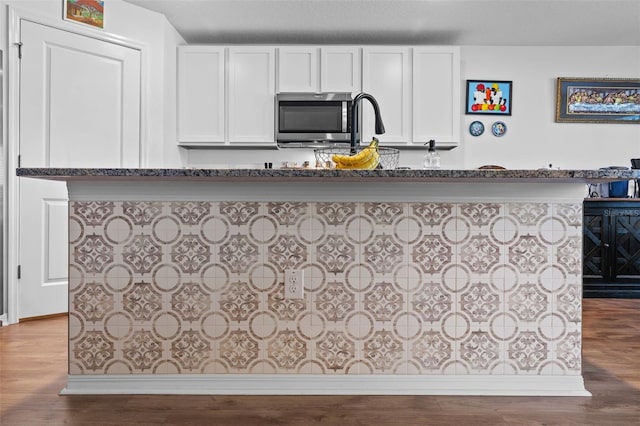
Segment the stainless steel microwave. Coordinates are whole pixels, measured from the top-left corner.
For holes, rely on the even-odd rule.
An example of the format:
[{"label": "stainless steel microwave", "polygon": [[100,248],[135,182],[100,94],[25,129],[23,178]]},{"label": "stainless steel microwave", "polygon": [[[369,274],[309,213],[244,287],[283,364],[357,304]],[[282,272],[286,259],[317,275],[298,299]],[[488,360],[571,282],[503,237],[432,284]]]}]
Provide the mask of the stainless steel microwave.
[{"label": "stainless steel microwave", "polygon": [[351,93],[338,92],[322,93],[287,92],[276,94],[275,117],[275,124],[276,140],[279,147],[289,148],[294,147],[316,147],[350,143],[351,121],[351,116],[350,112],[352,101]]}]

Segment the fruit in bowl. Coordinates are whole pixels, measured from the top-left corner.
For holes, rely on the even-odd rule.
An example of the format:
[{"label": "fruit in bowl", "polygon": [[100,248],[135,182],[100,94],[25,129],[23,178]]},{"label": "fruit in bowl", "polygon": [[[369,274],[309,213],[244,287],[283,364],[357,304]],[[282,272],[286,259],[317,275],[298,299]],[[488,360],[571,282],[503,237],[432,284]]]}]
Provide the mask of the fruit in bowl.
[{"label": "fruit in bowl", "polygon": [[339,154],[334,154],[331,159],[335,164],[337,169],[357,169],[372,170],[377,168],[380,163],[380,155],[378,150],[379,140],[374,137],[370,144],[359,152],[353,155]]},{"label": "fruit in bowl", "polygon": [[338,170],[351,170],[355,169],[366,170],[377,170],[381,169],[390,170],[394,169],[398,166],[399,160],[399,150],[395,148],[379,146],[379,142],[377,138],[373,138],[371,143],[355,154],[352,154],[350,148],[346,147],[342,147],[322,148],[314,150],[317,164],[326,169],[334,168]]}]

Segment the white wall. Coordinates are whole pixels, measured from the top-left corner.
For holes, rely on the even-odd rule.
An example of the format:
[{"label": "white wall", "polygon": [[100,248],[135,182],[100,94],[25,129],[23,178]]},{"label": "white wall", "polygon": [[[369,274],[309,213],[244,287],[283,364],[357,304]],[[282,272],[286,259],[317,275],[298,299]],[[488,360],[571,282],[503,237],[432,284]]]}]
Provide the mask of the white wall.
[{"label": "white wall", "polygon": [[[556,77],[585,77],[640,78],[640,47],[474,47],[466,46],[461,49],[462,65],[461,75],[463,79],[513,80],[513,112],[511,116],[489,116],[467,115],[463,117],[462,142],[463,164],[467,169],[487,164],[496,164],[511,168],[533,168],[546,167],[550,164],[562,168],[596,168],[613,165],[630,166],[630,158],[640,157],[640,124],[555,123]],[[506,134],[499,138],[492,135],[490,131],[491,124],[497,120],[504,121],[508,129]],[[471,136],[468,131],[469,124],[475,120],[483,121],[486,133],[478,137]]]},{"label": "white wall", "polygon": [[146,133],[146,146],[142,146],[143,167],[162,167],[166,165],[177,166],[179,158],[175,144],[175,115],[176,99],[174,85],[167,86],[167,82],[175,82],[175,56],[176,46],[185,42],[166,20],[164,15],[118,0],[106,1],[105,18],[105,26],[108,31],[144,43],[148,50],[147,62],[149,66],[142,82],[146,84],[147,94],[143,112],[147,117],[146,127],[142,130]]}]

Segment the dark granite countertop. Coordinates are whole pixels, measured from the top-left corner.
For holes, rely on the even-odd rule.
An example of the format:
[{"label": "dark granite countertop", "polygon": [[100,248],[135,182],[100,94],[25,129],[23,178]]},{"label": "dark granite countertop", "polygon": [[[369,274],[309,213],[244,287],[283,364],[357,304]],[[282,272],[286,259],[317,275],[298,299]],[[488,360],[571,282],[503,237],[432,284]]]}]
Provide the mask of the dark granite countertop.
[{"label": "dark granite countertop", "polygon": [[640,179],[640,170],[623,170],[605,169],[585,170],[529,169],[513,170],[475,169],[464,170],[460,169],[422,170],[403,169],[385,170],[285,169],[213,169],[183,168],[177,169],[143,168],[17,168],[16,176],[68,181],[87,180],[136,180],[141,179],[235,181],[290,181],[295,180],[331,182],[352,181],[381,181],[392,182],[396,181],[433,182],[542,182],[573,183],[580,182],[589,183],[606,182],[635,179]]}]

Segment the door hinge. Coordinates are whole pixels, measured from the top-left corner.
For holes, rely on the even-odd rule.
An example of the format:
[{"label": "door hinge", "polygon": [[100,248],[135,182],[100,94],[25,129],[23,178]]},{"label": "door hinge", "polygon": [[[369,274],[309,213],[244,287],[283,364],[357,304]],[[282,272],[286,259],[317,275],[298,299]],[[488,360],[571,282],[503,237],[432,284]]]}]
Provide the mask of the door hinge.
[{"label": "door hinge", "polygon": [[22,59],[22,48],[23,44],[22,42],[13,43],[18,47],[18,58],[21,59]]},{"label": "door hinge", "polygon": [[18,155],[18,162],[17,160],[18,164],[18,168],[22,167],[21,166],[21,155]]},{"label": "door hinge", "polygon": [[17,279],[21,279],[21,265],[18,265],[17,268]]}]

